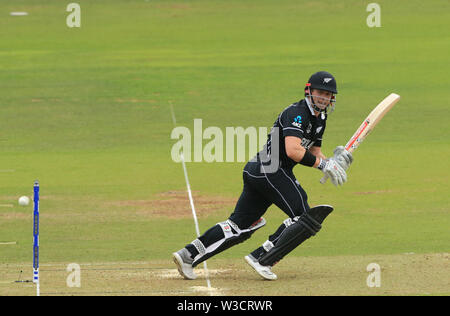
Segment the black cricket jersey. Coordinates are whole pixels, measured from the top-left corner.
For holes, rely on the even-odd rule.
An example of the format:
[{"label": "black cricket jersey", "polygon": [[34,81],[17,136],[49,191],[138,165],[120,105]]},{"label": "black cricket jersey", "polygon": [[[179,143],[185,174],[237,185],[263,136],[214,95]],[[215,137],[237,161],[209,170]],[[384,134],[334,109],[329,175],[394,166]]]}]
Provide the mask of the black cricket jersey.
[{"label": "black cricket jersey", "polygon": [[[267,152],[269,159],[273,159],[273,153],[271,152],[274,147],[273,144],[273,137],[275,137],[274,130],[278,128],[279,160],[281,168],[291,169],[298,163],[287,156],[285,148],[285,136],[294,136],[302,139],[301,144],[307,150],[314,146],[321,147],[322,143],[322,139],[326,125],[327,113],[322,113],[317,117],[316,117],[312,108],[307,103],[305,99],[299,101],[290,105],[281,112],[276,120],[268,137],[267,143],[263,150]],[[264,164],[270,163],[266,161]]]}]

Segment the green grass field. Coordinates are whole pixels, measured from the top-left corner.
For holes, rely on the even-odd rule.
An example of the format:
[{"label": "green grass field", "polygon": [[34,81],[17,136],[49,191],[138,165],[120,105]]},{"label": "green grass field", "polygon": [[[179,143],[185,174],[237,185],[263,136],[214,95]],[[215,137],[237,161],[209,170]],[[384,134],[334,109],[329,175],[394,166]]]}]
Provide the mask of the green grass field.
[{"label": "green grass field", "polygon": [[[143,0],[77,1],[81,7],[81,29],[66,26],[67,3],[55,0],[19,0],[0,4],[0,295],[35,295],[32,285],[15,283],[22,269],[21,278],[32,278],[32,206],[18,207],[18,197],[31,194],[34,179],[42,184],[40,248],[42,269],[41,295],[204,295],[205,278],[187,283],[174,272],[171,254],[196,237],[181,164],[171,161],[173,124],[169,104],[173,104],[178,125],[193,128],[194,119],[201,118],[204,126],[271,127],[281,109],[303,97],[303,85],[312,73],[324,69],[336,75],[339,93],[335,112],[329,117],[323,147],[324,153],[330,155],[335,146],[345,143],[373,107],[392,91],[403,97],[355,154],[355,161],[349,171],[349,181],[341,188],[319,183],[321,172],[300,166],[293,170],[308,193],[310,205],[331,204],[335,209],[318,235],[305,243],[274,268],[280,280],[264,284],[244,263],[243,256],[266,240],[287,216],[274,206],[264,215],[269,223],[249,240],[209,260],[212,287],[221,295],[450,295],[450,222],[448,164],[450,153],[449,100],[450,70],[449,1],[381,1],[381,28],[367,27],[366,1],[240,0],[203,0],[181,1]],[[202,230],[228,217],[241,191],[243,162],[190,163],[187,167]],[[381,266],[382,287],[368,288],[366,266],[373,261]],[[67,264],[81,264],[82,287],[66,287]],[[12,11],[27,11],[29,16],[10,16]]]}]

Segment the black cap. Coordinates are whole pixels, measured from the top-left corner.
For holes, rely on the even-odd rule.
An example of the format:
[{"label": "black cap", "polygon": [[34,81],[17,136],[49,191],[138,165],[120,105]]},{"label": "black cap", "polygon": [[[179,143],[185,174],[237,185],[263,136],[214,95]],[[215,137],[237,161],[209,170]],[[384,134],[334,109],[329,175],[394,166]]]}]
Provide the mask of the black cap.
[{"label": "black cap", "polygon": [[337,86],[336,81],[333,75],[332,75],[328,72],[324,71],[320,71],[315,73],[309,78],[307,86],[308,86],[312,89],[317,89],[322,90],[329,91],[335,94],[337,94]]}]

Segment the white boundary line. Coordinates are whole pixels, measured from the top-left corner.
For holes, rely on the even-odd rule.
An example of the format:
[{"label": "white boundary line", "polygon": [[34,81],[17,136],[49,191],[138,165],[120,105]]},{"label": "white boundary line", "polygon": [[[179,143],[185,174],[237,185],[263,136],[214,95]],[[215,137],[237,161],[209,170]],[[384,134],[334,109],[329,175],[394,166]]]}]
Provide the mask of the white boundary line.
[{"label": "white boundary line", "polygon": [[[200,233],[199,226],[194,204],[191,190],[186,166],[183,153],[181,153],[180,156],[183,169],[188,192],[190,204],[195,225],[197,236],[198,237],[200,237]],[[203,262],[205,272],[205,276],[207,284],[208,290],[211,290],[211,283],[209,278],[209,274],[206,261]],[[169,101],[172,118],[173,123],[176,128],[177,122],[176,124],[176,119],[172,103],[173,102]]]}]

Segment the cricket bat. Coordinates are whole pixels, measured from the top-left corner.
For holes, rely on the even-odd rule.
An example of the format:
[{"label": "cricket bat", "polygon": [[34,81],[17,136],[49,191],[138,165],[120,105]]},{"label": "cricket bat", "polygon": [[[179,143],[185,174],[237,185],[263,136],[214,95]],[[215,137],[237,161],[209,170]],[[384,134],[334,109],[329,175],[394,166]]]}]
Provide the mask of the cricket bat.
[{"label": "cricket bat", "polygon": [[[400,96],[394,93],[392,93],[378,104],[366,118],[350,139],[345,146],[345,149],[351,153],[356,150],[359,146],[379,122],[394,105],[400,100]],[[328,177],[324,176],[320,181],[322,184],[325,183]]]}]

